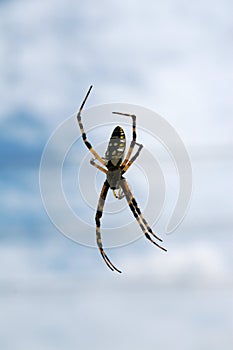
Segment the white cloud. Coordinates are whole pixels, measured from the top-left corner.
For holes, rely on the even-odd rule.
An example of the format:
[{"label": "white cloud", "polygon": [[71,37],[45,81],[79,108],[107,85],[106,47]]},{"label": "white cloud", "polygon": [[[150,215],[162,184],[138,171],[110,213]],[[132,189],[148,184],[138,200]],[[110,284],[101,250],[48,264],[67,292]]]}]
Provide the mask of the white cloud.
[{"label": "white cloud", "polygon": [[232,111],[231,96],[231,81],[230,74],[232,67],[229,30],[231,23],[229,5],[226,0],[217,11],[206,3],[195,3],[191,7],[179,2],[167,1],[156,5],[152,1],[132,6],[131,1],[115,4],[102,1],[95,8],[91,2],[83,3],[71,1],[66,5],[53,0],[39,3],[23,1],[15,1],[2,5],[1,46],[1,93],[4,102],[0,106],[2,116],[11,113],[16,113],[19,106],[24,105],[36,112],[49,123],[56,125],[76,110],[85,90],[90,83],[95,84],[95,93],[90,104],[117,101],[142,104],[157,110],[171,121],[184,136],[185,142],[193,144],[226,143],[232,141],[229,128]]},{"label": "white cloud", "polygon": [[[172,123],[187,145],[200,146],[200,159],[205,153],[203,167],[195,162],[195,196],[186,222],[175,238],[166,238],[168,254],[144,246],[142,240],[129,247],[110,251],[109,256],[125,272],[121,277],[108,271],[98,251],[72,245],[72,249],[57,239],[50,243],[50,222],[44,243],[24,246],[11,243],[11,225],[8,231],[9,242],[0,246],[0,275],[1,331],[0,347],[27,349],[77,349],[77,336],[83,348],[101,348],[103,336],[98,333],[100,329],[110,336],[104,340],[111,348],[142,348],[146,346],[167,349],[177,344],[181,350],[203,348],[208,349],[231,348],[229,326],[232,316],[229,311],[232,303],[232,253],[230,249],[231,203],[228,196],[230,179],[229,167],[225,162],[210,164],[208,149],[215,158],[219,145],[230,145],[232,138],[230,123],[232,112],[232,46],[231,42],[232,4],[228,0],[185,3],[177,0],[134,2],[130,0],[115,3],[103,0],[94,6],[92,1],[81,2],[74,0],[66,2],[52,0],[36,2],[14,0],[1,3],[0,38],[0,92],[1,98],[0,115],[11,126],[2,131],[24,142],[28,138],[28,147],[39,134],[26,126],[17,127],[8,116],[18,117],[18,111],[26,110],[45,122],[50,131],[77,109],[90,83],[94,83],[94,91],[87,106],[101,103],[122,102],[144,105],[161,113]],[[21,212],[41,215],[39,192],[34,194],[33,184],[38,184],[37,172],[32,175],[26,169],[3,182],[2,205],[5,222],[9,218],[20,237],[21,230],[16,224],[22,222]],[[195,291],[198,286],[201,290],[199,299]],[[33,225],[29,224],[26,231],[33,231]],[[30,185],[23,189],[22,180]],[[64,272],[61,264],[67,264]],[[130,331],[130,343],[126,329]]]},{"label": "white cloud", "polygon": [[150,285],[157,285],[165,287],[169,286],[174,288],[177,287],[201,288],[206,287],[210,288],[218,286],[232,286],[233,281],[230,266],[221,249],[210,242],[200,240],[186,245],[182,244],[169,246],[168,253],[162,254],[159,252],[149,253],[148,255],[138,257],[135,255],[129,255],[123,263],[127,270],[127,278],[145,283]]}]

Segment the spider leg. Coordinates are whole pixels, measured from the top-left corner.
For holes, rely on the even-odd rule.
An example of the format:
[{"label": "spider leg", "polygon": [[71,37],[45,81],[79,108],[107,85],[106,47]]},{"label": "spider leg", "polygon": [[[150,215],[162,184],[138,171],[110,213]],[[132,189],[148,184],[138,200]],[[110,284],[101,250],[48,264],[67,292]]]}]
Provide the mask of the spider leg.
[{"label": "spider leg", "polygon": [[89,150],[94,156],[101,164],[105,165],[105,162],[94,149],[90,143],[88,141],[86,135],[81,119],[81,113],[84,106],[92,88],[92,86],[91,85],[82,103],[78,113],[77,116],[78,123],[81,131],[83,140],[86,146]]},{"label": "spider leg", "polygon": [[139,144],[135,142],[136,145],[139,146],[139,147],[136,153],[135,154],[123,168],[123,165],[125,163],[123,163],[121,167],[122,167],[122,174],[124,174],[129,168],[132,164],[138,157],[143,147],[143,145],[141,144]]},{"label": "spider leg", "polygon": [[102,167],[99,165],[95,163],[95,159],[91,159],[90,162],[90,164],[98,169],[106,174],[107,174],[107,170]]},{"label": "spider leg", "polygon": [[103,185],[99,199],[97,210],[95,218],[96,224],[96,238],[98,247],[101,254],[106,264],[113,272],[115,270],[120,273],[122,272],[114,266],[104,251],[102,244],[102,242],[100,230],[100,220],[102,216],[103,209],[106,197],[110,186],[106,180]]},{"label": "spider leg", "polygon": [[127,163],[128,162],[133,151],[134,147],[136,143],[136,115],[132,114],[117,112],[111,112],[114,114],[122,115],[132,117],[132,141],[131,141],[129,149],[125,159],[122,164],[122,167],[124,167]]},{"label": "spider leg", "polygon": [[[152,239],[148,233],[149,231],[153,236],[161,241],[163,241],[161,239],[154,234],[147,222],[142,215],[140,210],[135,199],[132,194],[127,183],[125,179],[124,178],[121,184],[121,185],[126,197],[129,207],[137,221],[145,236],[145,237],[162,250],[167,251],[167,250],[158,244]],[[147,230],[145,229],[146,226]]]},{"label": "spider leg", "polygon": [[134,198],[132,193],[127,183],[125,183],[125,187],[130,197],[132,203],[135,209],[141,220],[145,226],[148,232],[154,236],[157,239],[161,242],[163,242],[162,239],[155,235],[148,223],[142,214],[137,202],[135,198]]}]

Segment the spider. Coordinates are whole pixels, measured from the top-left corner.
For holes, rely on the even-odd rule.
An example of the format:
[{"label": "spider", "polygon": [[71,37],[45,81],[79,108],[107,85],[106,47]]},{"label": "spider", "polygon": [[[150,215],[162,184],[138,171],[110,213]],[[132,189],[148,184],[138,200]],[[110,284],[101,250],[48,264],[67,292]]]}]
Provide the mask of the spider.
[{"label": "spider", "polygon": [[[91,85],[85,97],[77,114],[77,119],[81,132],[84,143],[94,157],[90,160],[90,164],[107,175],[101,191],[99,199],[95,218],[96,226],[96,239],[98,248],[107,266],[113,271],[122,272],[117,268],[115,267],[106,254],[103,247],[100,230],[100,222],[102,215],[106,197],[109,189],[113,191],[114,196],[119,200],[125,197],[128,203],[129,207],[138,223],[146,238],[162,250],[168,251],[153,240],[150,235],[162,242],[162,241],[159,237],[155,235],[151,228],[142,214],[125,178],[123,176],[139,155],[143,147],[143,145],[136,142],[136,116],[137,115],[119,112],[113,112],[111,113],[126,116],[132,118],[132,140],[125,158],[124,157],[126,145],[126,140],[124,131],[120,126],[116,126],[111,135],[105,155],[103,158],[97,153],[88,140],[82,123],[81,116],[82,110],[91,91],[92,87]],[[131,157],[135,144],[138,148],[135,155]],[[102,165],[100,165],[95,162],[96,160]]]}]

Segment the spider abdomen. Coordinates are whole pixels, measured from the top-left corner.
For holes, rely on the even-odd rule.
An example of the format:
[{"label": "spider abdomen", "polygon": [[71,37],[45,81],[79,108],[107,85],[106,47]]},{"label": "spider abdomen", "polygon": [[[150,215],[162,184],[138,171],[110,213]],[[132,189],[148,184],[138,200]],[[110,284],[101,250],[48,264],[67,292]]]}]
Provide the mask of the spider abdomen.
[{"label": "spider abdomen", "polygon": [[105,154],[105,158],[107,161],[111,161],[113,165],[117,165],[118,162],[119,164],[119,160],[123,159],[124,154],[126,145],[125,134],[123,129],[119,126],[117,126],[113,131]]}]

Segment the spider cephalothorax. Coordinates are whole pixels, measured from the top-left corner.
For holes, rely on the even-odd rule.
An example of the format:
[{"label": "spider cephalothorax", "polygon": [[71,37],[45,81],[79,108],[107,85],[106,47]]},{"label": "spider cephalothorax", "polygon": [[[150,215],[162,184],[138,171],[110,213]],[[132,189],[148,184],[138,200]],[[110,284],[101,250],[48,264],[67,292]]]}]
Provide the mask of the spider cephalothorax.
[{"label": "spider cephalothorax", "polygon": [[[136,116],[132,114],[117,112],[111,112],[114,114],[118,114],[130,117],[132,118],[132,140],[128,151],[124,160],[124,155],[126,146],[126,142],[124,130],[119,125],[114,129],[109,141],[109,143],[104,158],[100,157],[98,153],[94,149],[87,139],[81,119],[81,113],[84,105],[90,93],[92,87],[91,85],[82,104],[77,115],[77,118],[82,135],[83,140],[85,144],[94,157],[89,163],[107,175],[106,179],[102,188],[95,217],[96,225],[96,234],[97,244],[101,254],[105,262],[110,269],[120,272],[112,263],[104,251],[100,231],[100,222],[106,197],[109,189],[113,190],[114,196],[119,199],[126,197],[129,207],[147,239],[166,252],[166,249],[162,247],[151,238],[151,235],[160,241],[162,241],[159,237],[155,235],[151,228],[142,214],[134,197],[123,175],[128,169],[140,154],[143,145],[136,143]],[[136,145],[138,148],[135,154],[131,157],[133,150]],[[105,167],[103,167],[95,162],[96,160]],[[115,190],[118,190],[118,194],[116,194]]]},{"label": "spider cephalothorax", "polygon": [[108,166],[107,178],[108,184],[109,182],[110,189],[114,190],[118,190],[120,187],[120,182],[122,178],[121,169],[118,168],[114,166],[109,165],[111,166],[109,168]]}]

